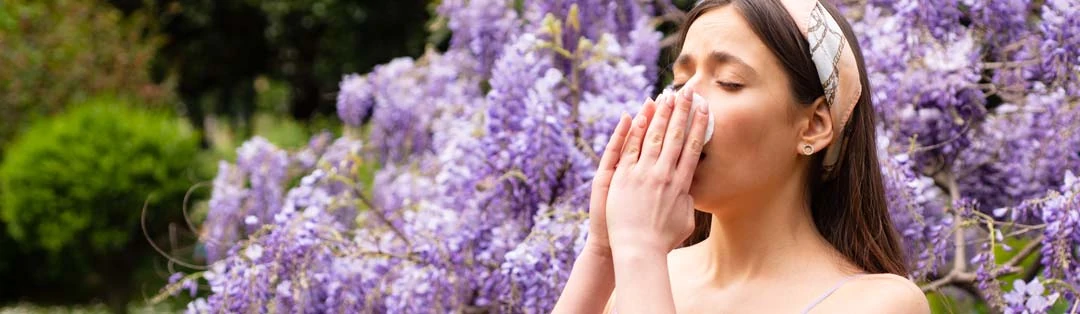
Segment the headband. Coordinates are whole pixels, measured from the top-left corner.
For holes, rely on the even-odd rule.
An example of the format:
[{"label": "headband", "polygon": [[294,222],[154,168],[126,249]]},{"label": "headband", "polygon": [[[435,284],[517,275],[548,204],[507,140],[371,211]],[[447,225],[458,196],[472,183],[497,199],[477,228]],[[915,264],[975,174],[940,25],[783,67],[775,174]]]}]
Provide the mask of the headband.
[{"label": "headband", "polygon": [[780,0],[808,41],[812,59],[816,67],[833,120],[834,141],[828,148],[824,157],[823,166],[827,177],[833,174],[833,170],[843,152],[848,137],[844,129],[859,98],[862,88],[858,70],[850,41],[845,36],[835,19],[818,0]]}]

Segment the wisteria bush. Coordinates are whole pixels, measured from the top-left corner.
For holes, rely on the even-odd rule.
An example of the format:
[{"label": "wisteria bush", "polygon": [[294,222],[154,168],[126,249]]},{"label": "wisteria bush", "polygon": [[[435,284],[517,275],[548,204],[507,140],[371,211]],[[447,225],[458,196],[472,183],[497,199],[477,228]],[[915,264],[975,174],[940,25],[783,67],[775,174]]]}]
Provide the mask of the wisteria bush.
[{"label": "wisteria bush", "polygon": [[[667,1],[535,0],[442,0],[436,11],[453,34],[446,52],[430,51],[419,59],[400,58],[375,68],[370,74],[346,74],[339,87],[338,114],[348,130],[339,138],[321,134],[300,151],[285,151],[258,137],[240,146],[236,163],[221,161],[201,234],[209,259],[207,269],[175,274],[166,294],[208,285],[210,294],[187,305],[192,312],[368,312],[391,313],[450,312],[546,312],[552,308],[587,234],[587,198],[598,155],[621,112],[634,112],[658,84],[659,54],[669,43],[656,26],[681,20],[682,12]],[[927,293],[974,299],[996,312],[1080,311],[1080,178],[1080,38],[1080,3],[1076,0],[898,0],[867,0],[836,3],[852,22],[864,52],[879,121],[879,152],[893,219],[904,240],[913,274]],[[370,162],[379,166],[370,184],[358,173]]]}]

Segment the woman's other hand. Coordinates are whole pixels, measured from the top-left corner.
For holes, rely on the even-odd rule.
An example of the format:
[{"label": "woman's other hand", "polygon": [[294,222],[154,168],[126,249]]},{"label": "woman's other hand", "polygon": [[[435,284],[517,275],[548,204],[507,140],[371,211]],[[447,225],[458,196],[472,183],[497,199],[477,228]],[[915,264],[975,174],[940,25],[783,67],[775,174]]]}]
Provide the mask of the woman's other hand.
[{"label": "woman's other hand", "polygon": [[[589,234],[585,249],[590,250],[608,258],[612,257],[607,229],[606,212],[608,195],[611,183],[631,126],[631,119],[629,115],[623,114],[620,119],[608,142],[602,155],[591,185],[589,212]],[[638,119],[650,120],[656,109],[653,99],[647,99],[641,110],[637,115]]]},{"label": "woman's other hand", "polygon": [[[588,239],[585,247],[576,260],[567,283],[551,313],[596,313],[602,311],[610,297],[615,284],[615,278],[612,253],[607,230],[606,214],[609,189],[631,126],[630,116],[623,114],[606,147],[593,180],[589,210],[590,222]],[[650,120],[655,111],[655,103],[648,99],[638,115],[638,119]]]},{"label": "woman's other hand", "polygon": [[[679,92],[662,94],[655,102],[655,113],[651,122],[640,115],[632,122],[612,179],[606,205],[606,220],[613,252],[618,255],[620,250],[634,251],[639,250],[667,253],[688,237],[694,226],[692,198],[688,192],[705,140],[708,117],[708,107],[703,101],[693,104],[693,91],[689,88],[685,88]],[[688,135],[686,127],[691,122]]]}]

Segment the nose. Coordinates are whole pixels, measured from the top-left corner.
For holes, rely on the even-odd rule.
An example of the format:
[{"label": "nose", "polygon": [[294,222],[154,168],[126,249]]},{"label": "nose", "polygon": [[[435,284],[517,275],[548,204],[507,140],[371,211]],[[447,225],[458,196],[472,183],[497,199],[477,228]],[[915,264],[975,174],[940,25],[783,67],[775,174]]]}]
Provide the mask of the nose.
[{"label": "nose", "polygon": [[702,81],[701,76],[697,74],[694,74],[690,79],[686,81],[682,87],[679,90],[689,88],[692,90],[698,90],[696,87],[697,84]]}]

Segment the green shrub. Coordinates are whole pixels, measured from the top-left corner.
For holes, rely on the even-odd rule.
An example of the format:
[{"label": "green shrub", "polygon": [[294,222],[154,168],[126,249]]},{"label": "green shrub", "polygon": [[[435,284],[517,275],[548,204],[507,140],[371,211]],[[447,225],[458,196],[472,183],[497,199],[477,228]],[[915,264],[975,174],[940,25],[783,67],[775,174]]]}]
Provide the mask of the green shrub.
[{"label": "green shrub", "polygon": [[107,94],[119,94],[130,95],[138,99],[140,106],[164,107],[174,97],[168,83],[157,83],[151,75],[151,61],[165,39],[154,31],[147,16],[139,12],[126,15],[102,0],[0,0],[0,96],[0,155],[4,151],[6,143],[13,139],[28,122],[62,112],[66,105],[85,101],[94,95]]},{"label": "green shrub", "polygon": [[134,239],[142,241],[139,220],[144,203],[149,197],[148,215],[159,218],[178,215],[184,192],[192,185],[190,170],[198,150],[198,140],[194,131],[181,120],[167,115],[138,110],[114,100],[96,100],[76,107],[56,117],[35,122],[10,146],[0,168],[0,195],[2,202],[0,215],[10,234],[20,245],[54,255],[64,252],[102,254],[118,251]]}]

